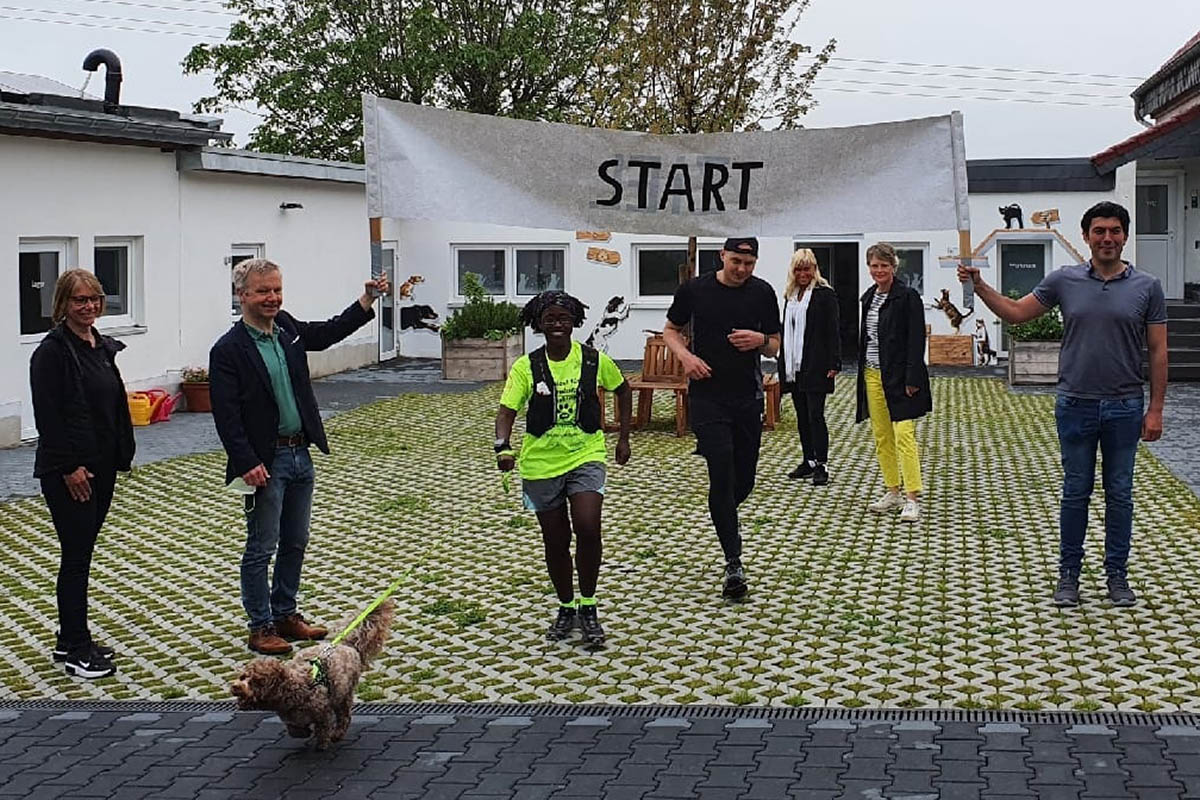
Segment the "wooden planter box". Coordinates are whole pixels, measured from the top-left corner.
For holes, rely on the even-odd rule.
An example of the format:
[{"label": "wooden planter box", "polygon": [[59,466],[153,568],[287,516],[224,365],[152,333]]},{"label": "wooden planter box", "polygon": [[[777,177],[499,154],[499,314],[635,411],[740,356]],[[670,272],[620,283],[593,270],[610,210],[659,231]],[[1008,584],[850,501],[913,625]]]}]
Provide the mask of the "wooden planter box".
[{"label": "wooden planter box", "polygon": [[1009,368],[1009,383],[1015,385],[1033,384],[1038,385],[1052,385],[1057,383],[1061,341],[1019,341],[1011,340],[1009,344],[1008,362]]},{"label": "wooden planter box", "polygon": [[504,380],[513,364],[524,352],[522,334],[514,334],[504,340],[468,339],[442,342],[442,371],[444,380],[492,381]]},{"label": "wooden planter box", "polygon": [[929,335],[929,366],[974,366],[974,337],[967,335]]}]

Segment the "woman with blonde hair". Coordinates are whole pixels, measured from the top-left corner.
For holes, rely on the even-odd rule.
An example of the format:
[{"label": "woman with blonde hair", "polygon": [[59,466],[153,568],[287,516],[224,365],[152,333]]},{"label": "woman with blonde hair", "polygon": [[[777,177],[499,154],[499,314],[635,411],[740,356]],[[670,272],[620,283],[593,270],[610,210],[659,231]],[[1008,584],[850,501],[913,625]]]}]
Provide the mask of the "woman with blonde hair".
[{"label": "woman with blonde hair", "polygon": [[932,410],[929,375],[924,361],[925,335],[924,305],[920,295],[897,278],[898,257],[893,247],[885,243],[878,243],[868,248],[866,256],[870,275],[874,283],[862,296],[856,423],[870,418],[886,493],[867,507],[876,514],[900,511],[901,521],[916,523],[920,516],[918,497],[923,487],[914,421]]},{"label": "woman with blonde hair", "polygon": [[113,650],[94,642],[88,624],[88,586],[93,549],[112,501],[117,472],[130,470],[135,444],[123,381],[114,358],[125,345],[96,331],[94,324],[105,310],[105,290],[94,274],[81,269],[70,269],[58,277],[53,297],[52,318],[55,324],[32,354],[30,369],[33,407],[39,436],[34,466],[62,549],[56,587],[59,625],[52,657],[71,675],[92,680],[114,674]]},{"label": "woman with blonde hair", "polygon": [[804,460],[787,477],[797,479],[811,476],[813,485],[820,486],[829,483],[828,469],[829,433],[825,418],[826,397],[834,391],[834,378],[841,369],[839,337],[839,306],[835,292],[821,274],[813,250],[799,248],[793,253],[786,281],[783,314],[783,331],[778,359],[781,390],[791,393]]}]

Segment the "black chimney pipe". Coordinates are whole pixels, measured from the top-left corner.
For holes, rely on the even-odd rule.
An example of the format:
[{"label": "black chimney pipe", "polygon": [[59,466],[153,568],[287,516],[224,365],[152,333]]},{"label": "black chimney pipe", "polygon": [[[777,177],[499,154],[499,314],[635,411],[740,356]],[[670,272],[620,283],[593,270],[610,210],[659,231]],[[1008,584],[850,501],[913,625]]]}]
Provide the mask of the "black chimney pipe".
[{"label": "black chimney pipe", "polygon": [[109,49],[97,49],[87,54],[82,67],[86,71],[95,72],[102,63],[106,68],[106,82],[104,100],[105,110],[109,112],[116,111],[119,106],[122,77],[121,63],[119,57]]}]

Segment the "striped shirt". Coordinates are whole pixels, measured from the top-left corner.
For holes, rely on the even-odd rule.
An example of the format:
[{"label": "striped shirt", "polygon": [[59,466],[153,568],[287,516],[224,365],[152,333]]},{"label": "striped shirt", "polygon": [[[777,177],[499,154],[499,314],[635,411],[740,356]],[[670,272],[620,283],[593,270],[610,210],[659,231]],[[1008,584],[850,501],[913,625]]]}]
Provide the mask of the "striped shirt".
[{"label": "striped shirt", "polygon": [[888,294],[876,292],[866,315],[866,334],[867,338],[865,362],[866,366],[876,369],[880,368],[879,357],[878,325],[879,321],[879,309],[887,299]]}]

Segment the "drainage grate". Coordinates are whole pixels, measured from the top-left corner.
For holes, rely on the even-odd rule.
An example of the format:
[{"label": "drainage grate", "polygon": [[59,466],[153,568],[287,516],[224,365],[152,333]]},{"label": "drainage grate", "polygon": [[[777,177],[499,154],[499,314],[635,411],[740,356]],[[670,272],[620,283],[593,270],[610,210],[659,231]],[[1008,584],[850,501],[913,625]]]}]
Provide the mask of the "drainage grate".
[{"label": "drainage grate", "polygon": [[[355,707],[358,714],[381,716],[411,716],[444,715],[475,717],[515,716],[568,717],[595,716],[620,718],[763,719],[838,720],[868,724],[916,721],[986,723],[998,722],[1051,725],[1083,724],[1133,727],[1200,726],[1200,714],[1188,713],[1088,712],[1055,711],[1035,712],[999,710],[931,709],[851,709],[820,707],[793,707],[669,705],[468,704],[460,703],[360,703]],[[189,701],[0,700],[0,710],[59,710],[134,713],[207,713],[236,711],[233,702]]]}]

